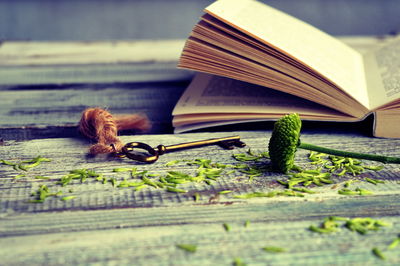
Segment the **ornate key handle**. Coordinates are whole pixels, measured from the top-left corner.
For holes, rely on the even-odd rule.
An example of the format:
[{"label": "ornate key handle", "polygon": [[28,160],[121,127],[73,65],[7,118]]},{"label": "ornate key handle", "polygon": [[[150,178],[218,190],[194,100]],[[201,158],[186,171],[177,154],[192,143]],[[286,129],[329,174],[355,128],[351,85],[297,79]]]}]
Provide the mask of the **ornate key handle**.
[{"label": "ornate key handle", "polygon": [[[153,148],[147,144],[140,142],[131,142],[126,144],[122,149],[121,155],[134,160],[147,163],[153,163],[158,160],[159,156],[169,152],[179,151],[180,150],[194,148],[210,145],[218,145],[225,149],[232,149],[235,147],[243,147],[247,145],[244,142],[240,141],[240,136],[230,136],[232,137],[217,138],[198,141],[184,143],[166,146],[162,145],[159,145],[155,148]],[[139,150],[143,150],[140,153]]]},{"label": "ornate key handle", "polygon": [[[149,163],[152,163],[158,160],[159,156],[159,155],[158,151],[147,144],[140,142],[130,142],[125,145],[122,149],[122,155],[125,156],[130,159],[137,161]],[[134,148],[143,150],[147,152],[149,154],[146,154],[142,152],[138,152],[133,149],[136,149]]]}]

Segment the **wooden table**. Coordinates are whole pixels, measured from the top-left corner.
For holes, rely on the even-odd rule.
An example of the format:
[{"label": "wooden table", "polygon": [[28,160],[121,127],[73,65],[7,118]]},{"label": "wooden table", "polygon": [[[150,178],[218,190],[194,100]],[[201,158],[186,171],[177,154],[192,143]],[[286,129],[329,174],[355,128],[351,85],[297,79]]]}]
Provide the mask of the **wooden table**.
[{"label": "wooden table", "polygon": [[[8,81],[4,81],[0,91],[0,159],[16,164],[41,156],[50,160],[24,170],[4,163],[0,164],[0,265],[74,265],[78,264],[147,265],[239,265],[239,261],[251,265],[395,265],[400,263],[399,247],[387,248],[400,235],[400,168],[396,165],[385,165],[381,171],[366,170],[360,175],[331,176],[332,183],[309,187],[314,193],[302,193],[302,197],[282,194],[288,189],[277,181],[286,181],[289,176],[269,170],[269,159],[263,157],[257,161],[239,162],[233,158],[232,154],[252,152],[258,154],[265,151],[271,132],[271,124],[264,124],[265,128],[256,130],[225,128],[221,131],[190,133],[173,135],[169,113],[190,78],[190,73],[177,71],[172,66],[182,42],[176,42],[167,53],[170,57],[155,53],[157,58],[164,58],[155,65],[148,57],[144,68],[142,62],[120,62],[116,55],[101,60],[94,56],[90,64],[69,60],[40,64],[41,60],[34,61],[41,45],[32,48],[32,54],[24,56],[18,65],[13,59],[0,66],[0,77],[9,77]],[[217,146],[210,146],[163,155],[155,164],[136,163],[127,159],[103,156],[91,157],[86,154],[91,143],[79,135],[76,128],[82,109],[91,106],[103,106],[115,113],[145,112],[155,124],[150,134],[123,133],[122,142],[140,141],[154,146],[239,134],[248,147],[225,150]],[[329,147],[399,156],[400,140],[372,138],[362,130],[341,126],[307,124],[302,136],[303,141]],[[204,180],[193,180],[176,186],[183,192],[167,191],[165,184],[137,186],[144,179],[138,175],[132,178],[132,168],[136,168],[136,172],[148,171],[150,181],[160,181],[168,172],[175,171],[195,176],[199,173],[199,165],[192,162],[197,159],[207,159],[227,166],[218,177],[214,174]],[[317,233],[310,230],[310,226],[319,226],[329,216],[340,216],[349,219],[369,217],[389,224],[363,235],[344,227],[345,221],[337,221],[339,231],[331,233]],[[307,169],[315,169],[308,158],[309,152],[298,150],[296,164]],[[62,192],[48,197],[41,203],[32,203],[38,196],[33,196],[44,184],[51,193]],[[372,195],[344,195],[337,193],[344,189],[349,180],[356,180],[347,188],[355,192],[357,188],[370,191]],[[240,164],[263,169],[260,175],[251,175],[236,167]],[[278,191],[274,197],[241,198],[249,193]],[[0,49],[0,59],[18,55],[16,47],[29,44],[16,44],[7,53]],[[71,73],[74,67],[85,71],[78,82],[64,73]],[[65,176],[72,176],[77,177],[63,187],[59,182]],[[372,253],[373,248],[379,248],[387,259],[383,260]],[[195,253],[181,248],[181,244],[196,245]],[[265,246],[283,248],[283,252],[264,251]],[[384,181],[375,185],[368,178]],[[124,187],[127,182],[134,182],[136,186]],[[362,162],[366,165],[382,165],[374,162]],[[122,168],[129,168],[130,172],[117,172]],[[176,164],[166,164],[179,159]],[[147,74],[129,75],[134,72]]]}]

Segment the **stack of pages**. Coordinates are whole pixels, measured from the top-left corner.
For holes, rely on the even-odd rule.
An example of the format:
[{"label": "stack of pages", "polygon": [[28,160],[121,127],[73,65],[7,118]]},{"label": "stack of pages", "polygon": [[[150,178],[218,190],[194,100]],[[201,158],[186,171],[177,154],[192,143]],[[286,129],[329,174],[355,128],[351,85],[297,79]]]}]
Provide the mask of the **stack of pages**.
[{"label": "stack of pages", "polygon": [[331,121],[360,121],[370,114],[374,114],[375,121],[373,131],[375,136],[394,138],[400,137],[400,38],[396,38],[366,53],[362,54],[329,35],[287,14],[254,0],[220,0],[207,7],[200,21],[194,28],[186,43],[179,62],[179,67],[199,71],[178,102],[173,112],[173,123],[176,133],[218,125],[255,121],[274,120],[287,113],[298,112],[303,120]]}]

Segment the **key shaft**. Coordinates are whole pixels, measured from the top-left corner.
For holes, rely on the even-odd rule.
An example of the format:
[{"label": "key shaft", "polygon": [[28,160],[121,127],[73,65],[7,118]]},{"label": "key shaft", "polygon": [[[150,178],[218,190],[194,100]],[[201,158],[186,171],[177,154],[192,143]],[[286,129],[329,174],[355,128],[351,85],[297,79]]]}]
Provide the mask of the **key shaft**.
[{"label": "key shaft", "polygon": [[[236,146],[237,147],[243,147],[247,145],[240,140],[240,136],[231,136],[229,137],[217,138],[177,144],[165,146],[164,145],[160,145],[154,148],[144,143],[140,142],[131,142],[126,144],[122,149],[121,154],[133,160],[139,161],[147,163],[152,163],[158,160],[159,156],[169,152],[179,151],[179,150],[195,148],[203,146],[211,145],[215,144],[220,146],[225,149],[232,149]],[[137,151],[138,149],[147,152],[147,154],[142,153]]]},{"label": "key shaft", "polygon": [[240,136],[229,136],[231,137],[216,138],[204,140],[189,142],[171,145],[166,145],[168,146],[161,145],[157,146],[157,150],[159,155],[162,155],[168,152],[171,152],[186,149],[190,149],[205,146],[218,144],[223,147],[225,148],[229,148],[235,146],[243,147],[244,143],[240,141]]}]

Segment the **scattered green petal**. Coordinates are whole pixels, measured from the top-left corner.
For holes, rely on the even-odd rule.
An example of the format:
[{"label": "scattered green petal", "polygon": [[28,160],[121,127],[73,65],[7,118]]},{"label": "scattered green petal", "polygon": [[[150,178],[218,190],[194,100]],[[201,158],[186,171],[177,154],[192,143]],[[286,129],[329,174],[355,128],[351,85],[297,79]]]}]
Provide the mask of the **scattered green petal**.
[{"label": "scattered green petal", "polygon": [[359,195],[359,193],[355,191],[348,189],[345,188],[340,190],[339,189],[338,194],[345,195]]},{"label": "scattered green petal", "polygon": [[195,202],[197,202],[200,198],[200,194],[197,192],[195,192],[193,196]]},{"label": "scattered green petal", "polygon": [[276,192],[252,192],[254,193],[250,193],[239,195],[234,196],[234,198],[244,199],[248,199],[258,197],[272,197],[276,196]]},{"label": "scattered green petal", "polygon": [[390,245],[389,244],[388,249],[393,249],[397,247],[399,245],[400,241],[400,236],[398,237],[392,241]]},{"label": "scattered green petal", "polygon": [[166,166],[169,167],[167,166],[172,166],[181,162],[181,160],[174,160],[169,162],[168,162],[164,165]]},{"label": "scattered green petal", "polygon": [[75,196],[64,196],[66,197],[62,197],[61,200],[66,201],[71,200],[77,197]]},{"label": "scattered green petal", "polygon": [[243,162],[258,161],[261,159],[265,158],[269,158],[269,156],[268,152],[264,152],[257,154],[253,152],[250,149],[246,152],[248,153],[244,153],[232,154],[232,156],[235,160]]},{"label": "scattered green petal", "polygon": [[376,179],[369,178],[365,178],[365,182],[366,181],[375,185],[377,185],[379,183],[385,183],[385,181]]},{"label": "scattered green petal", "polygon": [[166,189],[168,192],[183,193],[189,192],[186,190],[173,187],[167,186]]},{"label": "scattered green petal", "polygon": [[1,163],[5,165],[14,166],[18,164],[8,161],[4,160],[0,160],[0,164]]},{"label": "scattered green petal", "polygon": [[306,188],[293,187],[292,190],[305,193],[311,194],[315,194],[316,192]]},{"label": "scattered green petal", "polygon": [[373,195],[373,192],[370,191],[365,189],[360,188],[356,188],[355,191],[356,191],[360,194],[359,195],[363,196],[368,195]]},{"label": "scattered green petal", "polygon": [[280,253],[285,252],[287,251],[283,248],[274,246],[268,246],[264,247],[261,249],[269,253]]},{"label": "scattered green petal", "polygon": [[382,165],[378,166],[364,166],[364,168],[369,170],[378,171],[382,170],[384,167],[385,166]]},{"label": "scattered green petal", "polygon": [[135,187],[135,191],[139,191],[147,187],[149,187],[145,184],[141,185]]},{"label": "scattered green petal", "polygon": [[38,176],[40,175],[36,176],[33,178],[38,179],[42,179],[46,180],[50,179],[50,177],[42,176]]},{"label": "scattered green petal", "polygon": [[231,229],[230,225],[226,223],[223,223],[223,227],[225,230],[225,231],[229,232]]},{"label": "scattered green petal", "polygon": [[249,219],[248,221],[247,219],[244,224],[244,227],[247,227],[245,228],[249,227],[250,223]]},{"label": "scattered green petal", "polygon": [[146,177],[142,177],[142,179],[144,183],[153,187],[158,188],[158,186],[155,182],[150,179]]},{"label": "scattered green petal", "polygon": [[234,266],[246,266],[247,264],[243,262],[241,258],[237,257],[235,258],[234,259],[234,260],[232,264]]},{"label": "scattered green petal", "polygon": [[385,256],[383,254],[380,249],[379,249],[376,247],[375,246],[372,250],[372,253],[378,258],[382,260],[386,260]]},{"label": "scattered green petal", "polygon": [[132,171],[132,168],[115,168],[114,167],[113,172],[128,172]]},{"label": "scattered green petal", "polygon": [[220,191],[217,193],[222,194],[226,194],[234,192],[230,190],[222,190],[224,191]]},{"label": "scattered green petal", "polygon": [[192,244],[177,244],[176,247],[186,251],[189,252],[193,253],[196,252],[197,248],[197,246]]}]

